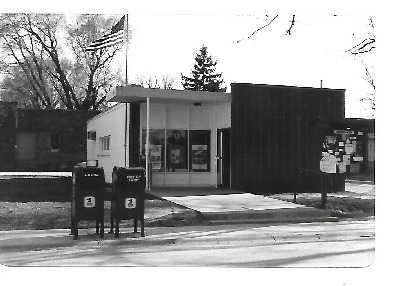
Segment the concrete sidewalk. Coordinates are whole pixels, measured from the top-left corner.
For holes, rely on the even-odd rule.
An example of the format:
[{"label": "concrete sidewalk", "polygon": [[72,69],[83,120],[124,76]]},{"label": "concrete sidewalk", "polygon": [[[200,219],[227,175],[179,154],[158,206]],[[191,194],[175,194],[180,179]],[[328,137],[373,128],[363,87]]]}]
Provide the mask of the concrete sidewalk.
[{"label": "concrete sidewalk", "polygon": [[154,196],[159,197],[177,204],[197,211],[202,214],[205,219],[209,220],[211,224],[229,224],[252,223],[295,223],[325,221],[336,221],[337,217],[332,217],[330,211],[319,209],[266,197],[262,195],[258,195],[232,190],[224,190],[212,188],[153,188],[149,193]]},{"label": "concrete sidewalk", "polygon": [[[375,230],[374,219],[365,221],[349,221],[317,223],[268,225],[257,224],[192,226],[178,227],[150,227],[146,229],[146,237],[141,237],[130,228],[123,230],[119,238],[114,238],[114,235],[105,233],[104,238],[99,238],[94,229],[82,229],[78,240],[73,240],[68,229],[0,231],[0,273],[5,266],[134,266],[155,267],[159,266],[216,267],[286,267],[290,266],[305,267],[364,267],[372,263],[374,256]],[[130,276],[129,269],[126,277]],[[104,275],[97,275],[102,279]]]}]

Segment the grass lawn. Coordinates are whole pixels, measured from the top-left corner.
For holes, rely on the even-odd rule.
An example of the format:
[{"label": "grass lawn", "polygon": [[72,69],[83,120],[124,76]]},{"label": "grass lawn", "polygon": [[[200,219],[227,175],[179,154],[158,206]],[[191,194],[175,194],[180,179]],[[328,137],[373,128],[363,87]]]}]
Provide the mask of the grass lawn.
[{"label": "grass lawn", "polygon": [[[70,229],[71,209],[71,178],[56,178],[0,179],[0,230],[55,229]],[[145,203],[145,226],[176,226],[209,224],[199,212],[183,207],[165,200],[157,199],[147,196]],[[323,208],[331,210],[333,215],[342,218],[362,218],[375,215],[375,200],[374,195],[366,195],[348,192],[328,193],[327,205]],[[307,206],[322,208],[320,194],[298,194],[296,202]],[[105,224],[106,232],[110,225],[110,204],[109,200],[110,189],[107,188],[105,194]],[[276,194],[268,197],[293,202],[293,194]],[[83,221],[79,223],[79,228],[91,228],[96,226],[94,221]],[[132,228],[132,220],[121,221],[120,227]]]},{"label": "grass lawn", "polygon": [[[339,192],[335,193],[328,193],[327,198],[327,202],[325,206],[321,206],[321,193],[315,193],[312,194],[308,193],[297,194],[296,203],[308,206],[330,210],[333,216],[340,218],[362,218],[376,215],[375,214],[375,200],[374,195],[359,194],[350,192]],[[276,194],[269,197],[286,201],[293,202],[294,194]]]},{"label": "grass lawn", "polygon": [[[53,229],[65,229],[70,228],[71,214],[71,178],[13,178],[11,179],[0,179],[0,230]],[[175,226],[201,224],[207,223],[198,212],[183,207],[167,201],[153,198],[147,196],[145,203],[145,222],[146,226]],[[111,189],[106,187],[105,194],[105,228],[110,228],[110,204],[109,197]],[[95,227],[95,221],[81,221],[78,228],[88,228]],[[123,220],[120,225],[122,227],[133,227],[133,220]]]}]

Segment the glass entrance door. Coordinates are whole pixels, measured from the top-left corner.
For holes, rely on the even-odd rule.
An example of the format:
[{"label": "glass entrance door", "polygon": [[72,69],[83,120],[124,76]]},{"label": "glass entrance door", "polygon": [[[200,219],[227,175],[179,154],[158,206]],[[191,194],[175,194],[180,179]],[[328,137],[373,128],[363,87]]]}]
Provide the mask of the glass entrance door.
[{"label": "glass entrance door", "polygon": [[230,128],[226,128],[222,129],[217,129],[217,157],[216,155],[217,163],[217,188],[230,188]]}]

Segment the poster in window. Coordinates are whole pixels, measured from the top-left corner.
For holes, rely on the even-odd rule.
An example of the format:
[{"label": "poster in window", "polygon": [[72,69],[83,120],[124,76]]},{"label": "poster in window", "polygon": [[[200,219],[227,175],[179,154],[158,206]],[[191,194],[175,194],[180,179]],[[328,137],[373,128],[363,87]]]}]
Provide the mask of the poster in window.
[{"label": "poster in window", "polygon": [[149,161],[152,165],[152,169],[161,169],[161,162],[162,146],[160,145],[150,145],[149,148]]},{"label": "poster in window", "polygon": [[207,170],[208,168],[208,159],[207,161],[208,156],[207,149],[207,145],[192,145],[192,169],[195,170]]},{"label": "poster in window", "polygon": [[184,148],[185,147],[176,145],[174,146],[169,146],[170,158],[170,163],[173,167],[177,167],[180,165],[185,163],[185,153]]}]

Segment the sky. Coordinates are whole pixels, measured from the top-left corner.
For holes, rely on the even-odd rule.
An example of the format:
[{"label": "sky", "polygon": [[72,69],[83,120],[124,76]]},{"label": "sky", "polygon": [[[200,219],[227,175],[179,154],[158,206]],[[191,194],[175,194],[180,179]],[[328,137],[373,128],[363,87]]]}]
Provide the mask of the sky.
[{"label": "sky", "polygon": [[[374,114],[368,105],[360,100],[372,89],[364,78],[364,69],[360,60],[345,52],[366,37],[369,31],[368,22],[370,11],[374,22],[376,10],[360,0],[339,1],[335,0],[325,4],[314,1],[242,1],[185,1],[171,0],[163,1],[147,0],[142,2],[133,0],[123,1],[80,1],[71,0],[54,5],[52,1],[39,0],[33,4],[14,7],[10,12],[47,12],[71,14],[93,13],[129,15],[129,25],[132,35],[128,51],[128,82],[133,84],[138,76],[153,76],[170,75],[176,79],[175,88],[182,89],[181,74],[190,75],[195,57],[202,45],[206,46],[213,59],[217,61],[217,72],[221,72],[229,93],[231,83],[249,83],[309,87],[320,87],[321,80],[324,88],[345,89],[346,109],[346,117],[370,117]],[[264,14],[280,15],[271,25],[257,33],[249,39],[244,39],[263,24]],[[374,74],[376,70],[376,50],[364,56],[364,60]],[[284,33],[289,26],[292,14],[296,14],[296,22],[289,37]],[[117,61],[125,73],[125,52],[118,56]]]},{"label": "sky", "polygon": [[[176,14],[136,14],[130,13],[128,22],[132,32],[132,39],[129,44],[128,57],[128,82],[133,83],[137,76],[160,76],[168,73],[176,79],[176,88],[181,90],[181,73],[190,75],[196,54],[202,45],[206,46],[213,59],[217,61],[217,72],[221,72],[229,93],[231,83],[248,83],[311,87],[320,87],[321,79],[325,88],[346,89],[346,117],[370,117],[372,113],[368,106],[359,100],[371,89],[364,79],[364,69],[360,61],[345,51],[358,43],[369,33],[368,16],[297,16],[295,25],[290,36],[285,35],[291,16],[280,16],[271,25],[257,33],[249,39],[244,39],[262,25],[264,17],[240,14],[202,14],[196,15]],[[374,55],[367,55],[364,60],[370,64]],[[119,61],[123,63],[125,57],[124,53]]]}]

